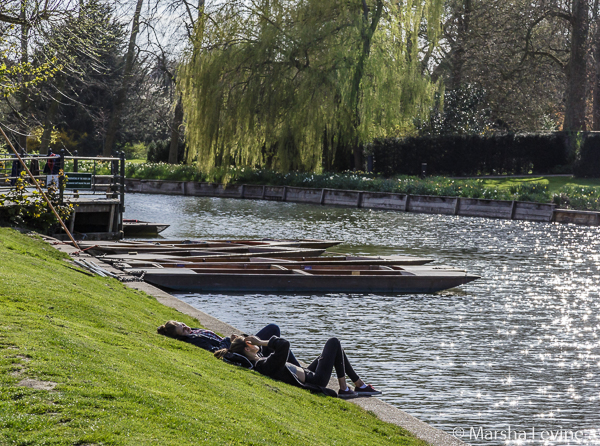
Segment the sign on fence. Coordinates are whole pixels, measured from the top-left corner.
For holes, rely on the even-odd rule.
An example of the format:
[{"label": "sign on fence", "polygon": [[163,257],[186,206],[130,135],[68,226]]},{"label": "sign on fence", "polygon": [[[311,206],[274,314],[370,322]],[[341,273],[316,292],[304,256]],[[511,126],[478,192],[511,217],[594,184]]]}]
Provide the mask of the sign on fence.
[{"label": "sign on fence", "polygon": [[46,187],[51,187],[49,186],[54,185],[56,187],[58,187],[59,183],[59,175],[47,175],[46,178]]},{"label": "sign on fence", "polygon": [[73,189],[77,190],[82,189],[92,189],[92,173],[85,173],[65,172],[67,179],[65,186],[66,189]]}]

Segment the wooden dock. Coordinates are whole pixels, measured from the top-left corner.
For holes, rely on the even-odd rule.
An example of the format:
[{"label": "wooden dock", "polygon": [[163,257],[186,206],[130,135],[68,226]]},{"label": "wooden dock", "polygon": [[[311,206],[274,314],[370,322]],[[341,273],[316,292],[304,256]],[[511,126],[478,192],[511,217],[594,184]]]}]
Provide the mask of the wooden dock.
[{"label": "wooden dock", "polygon": [[[60,154],[36,155],[21,155],[22,159],[30,166],[36,165],[34,177],[42,186],[43,191],[52,182],[59,182],[59,204],[73,204],[74,212],[65,224],[76,240],[117,240],[123,238],[123,222],[125,183],[125,159],[123,151],[116,157],[79,157],[76,152],[73,156],[67,156],[63,150]],[[8,154],[0,154],[0,176],[3,180],[0,184],[0,193],[7,194],[14,186],[10,184],[15,181],[20,174],[21,169],[15,166],[16,158]],[[110,167],[110,174],[105,175],[96,174],[96,166],[99,162]],[[27,179],[25,194],[33,193],[35,189],[34,184]],[[51,235],[62,240],[68,240],[67,234],[61,230]],[[86,162],[87,168],[79,169]],[[58,174],[64,172],[65,177]]]}]

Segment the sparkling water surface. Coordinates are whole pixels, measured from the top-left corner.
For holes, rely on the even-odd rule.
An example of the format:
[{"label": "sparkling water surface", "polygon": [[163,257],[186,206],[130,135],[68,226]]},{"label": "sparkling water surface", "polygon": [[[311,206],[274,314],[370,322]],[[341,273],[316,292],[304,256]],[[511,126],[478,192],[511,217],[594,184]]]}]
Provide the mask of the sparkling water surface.
[{"label": "sparkling water surface", "polygon": [[384,392],[381,398],[424,421],[474,444],[600,444],[600,298],[600,228],[555,224],[393,212],[262,201],[138,194],[127,194],[125,217],[170,224],[162,238],[316,238],[342,240],[343,244],[332,249],[344,253],[414,255],[434,258],[436,263],[460,267],[483,277],[479,280],[451,290],[428,295],[388,295],[338,294],[286,295],[178,294],[178,298],[246,332],[254,332],[267,323],[276,322],[300,359],[308,362],[318,355],[326,339],[334,335],[340,338],[354,367],[365,380]]}]

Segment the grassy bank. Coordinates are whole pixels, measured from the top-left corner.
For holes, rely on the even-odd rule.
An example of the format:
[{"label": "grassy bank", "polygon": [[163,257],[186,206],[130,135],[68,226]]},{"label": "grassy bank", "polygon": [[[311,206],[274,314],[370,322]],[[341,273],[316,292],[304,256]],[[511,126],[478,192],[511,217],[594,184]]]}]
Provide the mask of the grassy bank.
[{"label": "grassy bank", "polygon": [[265,445],[271,444],[350,445],[390,444],[425,445],[396,426],[384,423],[351,403],[318,395],[268,379],[256,373],[223,363],[201,349],[156,334],[156,327],[168,319],[180,319],[191,325],[199,325],[188,317],[162,305],[144,293],[129,289],[116,280],[91,276],[72,266],[66,256],[41,241],[5,228],[0,229],[0,444],[29,445],[179,445],[222,444]]}]

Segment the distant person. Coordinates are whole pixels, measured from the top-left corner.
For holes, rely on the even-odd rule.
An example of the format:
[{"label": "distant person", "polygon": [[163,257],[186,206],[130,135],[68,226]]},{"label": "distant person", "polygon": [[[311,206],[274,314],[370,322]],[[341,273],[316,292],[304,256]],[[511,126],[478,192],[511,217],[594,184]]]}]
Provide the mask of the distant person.
[{"label": "distant person", "polygon": [[[239,336],[232,340],[230,347],[218,350],[213,354],[218,358],[222,358],[226,355],[232,353],[243,355],[252,363],[255,370],[262,374],[283,382],[311,390],[319,390],[327,394],[336,393],[326,388],[335,367],[339,385],[338,397],[346,399],[364,396],[379,395],[381,392],[363,382],[353,369],[338,339],[330,338],[326,343],[320,356],[315,359],[309,366],[305,367],[292,363],[288,359],[290,352],[290,343],[281,337],[273,336],[267,340],[263,339],[258,336]],[[355,389],[351,391],[346,382],[346,374],[354,383]],[[266,358],[261,349],[265,348],[273,352]]]},{"label": "distant person", "polygon": [[[234,334],[229,337],[222,337],[209,330],[196,328],[191,328],[182,322],[171,320],[157,328],[157,333],[187,342],[209,351],[214,352],[220,349],[228,349],[231,345],[239,336]],[[260,339],[268,340],[273,336],[280,337],[280,329],[278,325],[274,324],[269,324],[253,335]],[[291,363],[299,367],[301,367],[291,350],[287,359]],[[273,352],[267,347],[261,347],[260,355],[268,356]],[[244,339],[248,335],[242,335],[240,339]],[[253,366],[250,362],[247,366]]]}]

